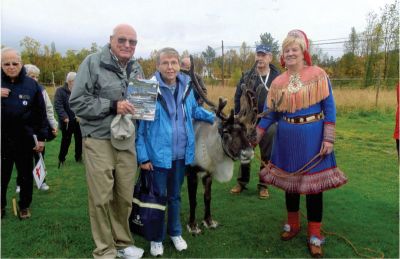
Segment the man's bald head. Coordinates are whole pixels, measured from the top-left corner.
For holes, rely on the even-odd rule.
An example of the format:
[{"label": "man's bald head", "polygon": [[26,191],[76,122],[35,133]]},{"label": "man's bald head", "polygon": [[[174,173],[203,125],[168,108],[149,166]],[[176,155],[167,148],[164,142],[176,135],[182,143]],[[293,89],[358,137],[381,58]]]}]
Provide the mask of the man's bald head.
[{"label": "man's bald head", "polygon": [[133,57],[135,50],[137,42],[137,35],[135,29],[131,25],[127,24],[119,24],[113,29],[113,33],[110,37],[110,42],[111,50],[121,63],[125,64]]},{"label": "man's bald head", "polygon": [[127,24],[119,24],[115,27],[114,27],[112,36],[113,36],[117,34],[121,31],[130,31],[132,33],[136,34],[136,31],[135,30],[131,25]]}]

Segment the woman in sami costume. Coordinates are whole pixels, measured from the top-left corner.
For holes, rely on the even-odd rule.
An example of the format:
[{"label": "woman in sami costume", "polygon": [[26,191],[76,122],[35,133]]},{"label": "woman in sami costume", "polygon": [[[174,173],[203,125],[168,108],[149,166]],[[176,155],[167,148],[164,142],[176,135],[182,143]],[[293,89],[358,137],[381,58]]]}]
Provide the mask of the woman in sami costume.
[{"label": "woman in sami costume", "polygon": [[289,32],[282,45],[281,65],[288,70],[273,80],[267,100],[264,116],[257,127],[257,140],[261,138],[266,129],[275,122],[279,122],[274,142],[271,159],[266,167],[259,173],[265,183],[273,185],[284,190],[288,216],[281,239],[286,241],[296,236],[300,230],[300,219],[299,208],[300,194],[306,194],[308,229],[307,243],[312,257],[322,257],[322,244],[324,240],[320,232],[323,207],[323,191],[338,187],[346,183],[347,179],[341,170],[337,167],[333,150],[335,134],[336,110],[330,82],[325,71],[318,67],[312,65],[309,50],[309,44],[306,34],[298,29]]}]

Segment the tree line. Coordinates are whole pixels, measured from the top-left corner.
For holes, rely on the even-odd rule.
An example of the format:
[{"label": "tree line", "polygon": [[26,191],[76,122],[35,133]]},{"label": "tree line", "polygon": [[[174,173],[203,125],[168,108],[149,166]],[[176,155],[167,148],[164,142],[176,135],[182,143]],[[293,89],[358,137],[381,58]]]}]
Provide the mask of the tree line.
[{"label": "tree line", "polygon": [[[310,41],[311,51],[313,63],[324,68],[332,79],[336,79],[335,86],[367,87],[380,85],[394,87],[399,77],[399,0],[395,0],[394,4],[386,4],[380,13],[370,12],[367,16],[367,25],[365,31],[359,32],[352,26],[348,39],[341,41],[344,45],[344,54],[340,57],[329,56],[320,48],[321,43]],[[256,45],[261,43],[270,45],[274,56],[273,64],[280,68],[279,59],[280,43],[268,32],[260,34],[260,40],[251,45],[244,41],[239,48],[227,48],[223,53],[221,48],[213,48],[209,45],[203,52],[194,54],[196,72],[205,77],[208,84],[221,84],[224,74],[224,84],[231,85],[236,85],[244,71],[248,70],[254,62],[255,54],[254,50]],[[56,50],[54,42],[49,46],[43,45],[38,41],[27,36],[20,41],[22,59],[25,64],[29,63],[34,64],[41,69],[40,80],[43,84],[62,85],[65,79],[65,75],[70,71],[77,71],[80,64],[87,55],[97,52],[101,48],[94,42],[90,47],[79,50],[67,50],[64,56]],[[153,50],[148,58],[138,58],[139,62],[142,66],[146,77],[150,77],[155,72],[157,50]],[[190,55],[189,51],[185,50],[181,56]]]}]

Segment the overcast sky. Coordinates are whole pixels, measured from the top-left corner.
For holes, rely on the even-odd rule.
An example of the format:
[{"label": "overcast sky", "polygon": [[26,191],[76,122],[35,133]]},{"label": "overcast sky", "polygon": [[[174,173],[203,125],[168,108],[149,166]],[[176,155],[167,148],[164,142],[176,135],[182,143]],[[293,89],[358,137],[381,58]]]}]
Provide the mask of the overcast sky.
[{"label": "overcast sky", "polygon": [[[148,57],[152,50],[168,46],[175,48],[179,51],[188,50],[193,53],[204,51],[208,45],[214,48],[220,47],[223,39],[225,46],[239,46],[243,41],[252,46],[259,40],[259,35],[268,31],[280,44],[290,29],[301,29],[314,41],[343,38],[348,38],[352,26],[360,33],[365,29],[367,14],[372,11],[379,14],[386,4],[393,4],[394,0],[266,0],[138,0],[1,0],[1,44],[19,49],[19,41],[26,36],[33,38],[44,44],[49,45],[54,42],[58,51],[64,54],[67,49],[76,49],[89,48],[93,41],[102,46],[107,43],[113,28],[120,23],[129,23],[137,30],[139,43],[136,49],[135,57]],[[321,47],[333,56],[341,55],[342,45],[325,45]]]}]

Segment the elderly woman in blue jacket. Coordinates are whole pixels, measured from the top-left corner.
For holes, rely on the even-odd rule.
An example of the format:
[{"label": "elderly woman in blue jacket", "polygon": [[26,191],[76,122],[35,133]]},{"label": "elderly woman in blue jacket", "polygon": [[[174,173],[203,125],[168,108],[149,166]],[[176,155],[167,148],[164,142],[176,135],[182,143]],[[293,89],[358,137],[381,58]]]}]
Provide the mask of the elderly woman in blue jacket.
[{"label": "elderly woman in blue jacket", "polygon": [[[159,51],[157,57],[157,71],[154,76],[160,85],[154,121],[139,121],[136,146],[138,161],[143,172],[151,171],[154,176],[153,187],[160,196],[167,196],[168,204],[168,210],[167,231],[175,247],[179,251],[187,249],[187,243],[182,237],[182,228],[180,220],[180,196],[181,188],[184,178],[185,167],[193,162],[195,153],[195,139],[193,125],[193,119],[206,121],[213,124],[215,115],[198,105],[189,86],[190,78],[180,72],[179,54],[174,48],[164,48]],[[157,240],[152,240],[150,244],[150,253],[154,256],[162,255],[164,249],[162,243],[165,237],[165,224]]]}]

